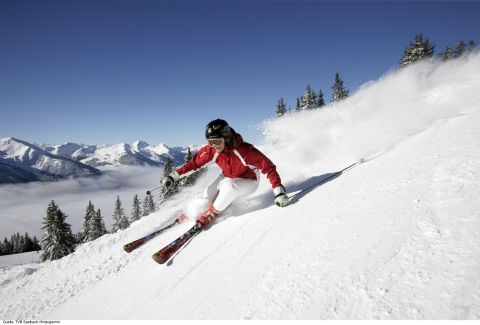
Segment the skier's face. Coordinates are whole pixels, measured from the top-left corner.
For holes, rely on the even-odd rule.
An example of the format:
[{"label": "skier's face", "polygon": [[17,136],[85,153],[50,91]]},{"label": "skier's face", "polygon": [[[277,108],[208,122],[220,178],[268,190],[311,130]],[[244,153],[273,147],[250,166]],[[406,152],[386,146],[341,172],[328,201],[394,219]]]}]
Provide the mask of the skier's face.
[{"label": "skier's face", "polygon": [[223,151],[225,147],[225,139],[223,138],[209,138],[208,140],[208,144],[212,147],[219,153]]}]

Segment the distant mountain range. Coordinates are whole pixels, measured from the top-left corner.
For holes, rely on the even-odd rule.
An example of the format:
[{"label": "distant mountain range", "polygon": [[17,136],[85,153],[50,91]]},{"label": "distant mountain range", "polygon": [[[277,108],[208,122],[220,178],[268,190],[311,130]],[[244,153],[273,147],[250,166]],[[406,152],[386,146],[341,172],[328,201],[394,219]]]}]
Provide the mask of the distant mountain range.
[{"label": "distant mountain range", "polygon": [[[84,177],[101,175],[100,167],[107,166],[132,165],[143,166],[163,166],[169,157],[175,165],[183,164],[187,148],[176,147],[170,148],[163,144],[151,145],[143,141],[138,141],[132,144],[123,143],[112,145],[87,145],[72,143],[68,143],[61,145],[37,145],[11,137],[9,138],[0,138],[0,184],[13,183],[20,183],[36,181],[49,181],[72,177]],[[191,146],[192,153],[197,150],[197,146]]]}]

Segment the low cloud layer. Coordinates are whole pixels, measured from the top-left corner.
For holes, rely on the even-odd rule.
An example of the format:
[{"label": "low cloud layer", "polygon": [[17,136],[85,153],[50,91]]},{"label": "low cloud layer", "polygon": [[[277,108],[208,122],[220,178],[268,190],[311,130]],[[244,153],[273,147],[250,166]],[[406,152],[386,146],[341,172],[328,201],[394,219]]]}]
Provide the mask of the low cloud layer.
[{"label": "low cloud layer", "polygon": [[23,234],[27,231],[31,236],[36,235],[40,240],[42,223],[48,205],[53,199],[59,205],[61,210],[68,215],[67,221],[72,225],[72,231],[77,232],[81,229],[86,208],[90,199],[97,209],[101,209],[107,228],[111,225],[115,199],[119,195],[123,205],[126,215],[130,216],[134,194],[139,194],[139,199],[143,201],[146,191],[157,187],[162,176],[162,169],[151,167],[128,167],[124,166],[104,170],[104,175],[94,178],[83,178],[44,183],[40,182],[32,183],[0,186],[0,240],[13,234],[19,232]]}]

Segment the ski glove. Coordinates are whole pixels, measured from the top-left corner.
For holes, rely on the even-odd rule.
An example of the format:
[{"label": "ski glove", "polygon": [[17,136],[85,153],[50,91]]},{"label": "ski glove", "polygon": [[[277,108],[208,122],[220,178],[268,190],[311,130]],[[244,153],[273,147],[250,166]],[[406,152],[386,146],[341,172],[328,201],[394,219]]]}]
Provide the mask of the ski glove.
[{"label": "ski glove", "polygon": [[283,186],[279,186],[273,189],[275,197],[275,204],[280,207],[284,207],[289,205],[290,201],[289,197],[286,194],[285,189]]},{"label": "ski glove", "polygon": [[167,189],[173,186],[175,182],[179,180],[180,178],[180,176],[177,171],[174,171],[168,176],[164,178],[161,182],[163,186]]}]

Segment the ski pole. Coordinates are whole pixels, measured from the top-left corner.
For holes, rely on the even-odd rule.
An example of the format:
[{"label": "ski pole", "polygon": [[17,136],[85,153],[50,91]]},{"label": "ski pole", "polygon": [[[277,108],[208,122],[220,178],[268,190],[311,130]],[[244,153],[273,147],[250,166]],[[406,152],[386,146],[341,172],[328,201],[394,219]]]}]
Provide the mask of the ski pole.
[{"label": "ski pole", "polygon": [[357,165],[360,162],[356,162],[352,164],[339,171],[334,173],[328,177],[324,179],[323,179],[316,183],[304,189],[303,189],[296,193],[288,197],[291,199],[296,196],[302,193],[305,193],[312,189],[325,183],[333,178],[337,177],[345,171]]},{"label": "ski pole", "polygon": [[149,195],[153,192],[161,188],[163,186],[161,185],[151,190],[147,190],[146,194]]}]

